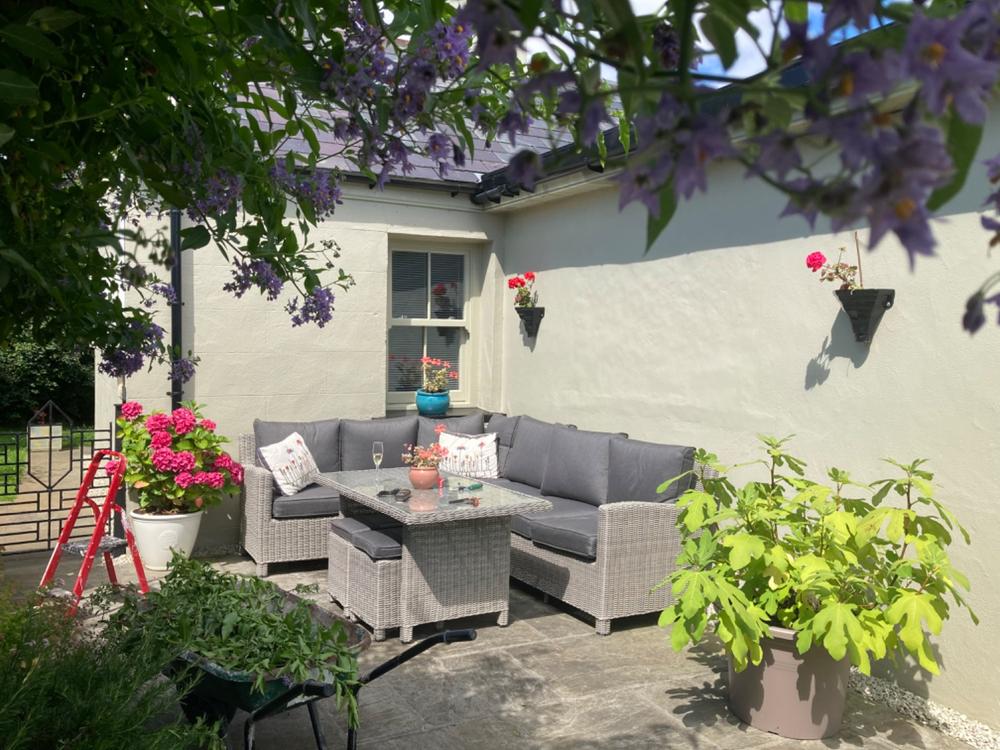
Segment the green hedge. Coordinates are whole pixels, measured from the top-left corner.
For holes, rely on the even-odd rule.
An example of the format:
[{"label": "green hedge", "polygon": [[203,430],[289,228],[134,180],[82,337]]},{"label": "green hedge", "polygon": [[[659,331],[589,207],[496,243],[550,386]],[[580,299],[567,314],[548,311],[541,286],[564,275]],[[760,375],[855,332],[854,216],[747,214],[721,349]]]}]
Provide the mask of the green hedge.
[{"label": "green hedge", "polygon": [[7,426],[19,426],[25,424],[37,410],[51,398],[77,425],[92,423],[94,404],[94,378],[93,351],[72,351],[52,343],[41,343],[34,341],[26,334],[21,334],[0,344],[0,424]]}]

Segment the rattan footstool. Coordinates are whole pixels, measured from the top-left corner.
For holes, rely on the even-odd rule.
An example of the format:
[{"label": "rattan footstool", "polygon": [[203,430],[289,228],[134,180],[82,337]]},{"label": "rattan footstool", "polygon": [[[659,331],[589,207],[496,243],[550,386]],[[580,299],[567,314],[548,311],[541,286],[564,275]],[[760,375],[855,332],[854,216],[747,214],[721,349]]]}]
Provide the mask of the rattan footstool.
[{"label": "rattan footstool", "polygon": [[360,620],[371,628],[374,640],[379,641],[385,640],[387,629],[401,627],[400,603],[401,559],[372,559],[369,555],[335,533],[329,532],[329,557],[328,586],[331,597],[341,604],[347,617],[352,620]]}]

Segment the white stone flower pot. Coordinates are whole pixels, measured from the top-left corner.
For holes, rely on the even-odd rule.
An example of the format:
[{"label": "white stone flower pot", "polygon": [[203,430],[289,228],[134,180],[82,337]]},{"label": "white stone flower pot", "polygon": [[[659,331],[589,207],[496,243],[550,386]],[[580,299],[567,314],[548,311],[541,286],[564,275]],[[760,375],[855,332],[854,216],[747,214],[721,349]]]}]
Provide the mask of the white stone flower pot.
[{"label": "white stone flower pot", "polygon": [[202,510],[185,514],[161,515],[142,513],[130,510],[128,514],[131,526],[143,565],[147,569],[155,571],[167,571],[174,549],[186,557],[190,556],[195,544],[203,514]]}]

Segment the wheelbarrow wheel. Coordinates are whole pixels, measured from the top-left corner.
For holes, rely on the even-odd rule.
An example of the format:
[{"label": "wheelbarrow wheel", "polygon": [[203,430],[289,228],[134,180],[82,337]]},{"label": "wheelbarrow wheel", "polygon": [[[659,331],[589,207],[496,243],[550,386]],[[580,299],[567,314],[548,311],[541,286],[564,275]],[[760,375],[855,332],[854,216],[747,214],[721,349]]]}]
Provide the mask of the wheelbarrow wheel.
[{"label": "wheelbarrow wheel", "polygon": [[229,726],[236,713],[236,706],[216,700],[193,691],[181,698],[181,706],[185,716],[190,723],[194,724],[200,719],[209,724],[219,722],[218,736],[224,738],[227,734]]}]

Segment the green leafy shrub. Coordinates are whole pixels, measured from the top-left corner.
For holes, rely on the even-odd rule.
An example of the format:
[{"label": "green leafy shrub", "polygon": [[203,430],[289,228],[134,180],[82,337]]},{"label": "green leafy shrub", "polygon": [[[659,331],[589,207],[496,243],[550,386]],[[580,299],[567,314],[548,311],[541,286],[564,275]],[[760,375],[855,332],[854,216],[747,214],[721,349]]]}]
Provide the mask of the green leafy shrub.
[{"label": "green leafy shrub", "polygon": [[201,561],[185,559],[176,553],[160,589],[143,597],[133,590],[126,593],[123,605],[109,618],[108,631],[116,633],[125,651],[150,641],[159,645],[161,664],[166,664],[185,651],[193,652],[226,670],[253,674],[257,690],[263,689],[265,681],[286,676],[296,681],[319,678],[335,683],[337,706],[347,711],[350,722],[358,721],[354,687],[357,683],[357,658],[348,644],[348,629],[338,620],[327,626],[315,620],[308,602],[300,600],[290,605],[283,591],[270,582],[256,578],[226,574]]},{"label": "green leafy shrub", "polygon": [[773,624],[796,631],[799,654],[821,645],[837,660],[847,657],[862,673],[869,674],[871,660],[909,652],[931,674],[939,671],[927,634],[939,634],[952,604],[968,609],[974,622],[979,622],[959,592],[969,587],[968,579],[951,565],[946,551],[955,530],[969,543],[968,533],[934,497],[932,474],[923,468],[924,459],[905,464],[889,461],[902,475],[866,485],[852,481],[846,470],[829,469],[829,486],[804,479],[804,463],[783,451],[788,439],[762,438],[768,459],[759,461],[767,470],[767,479],[735,486],[715,455],[699,450],[696,461],[719,472],[719,477],[703,476],[704,491],[690,490],[679,499],[679,524],[684,540],[676,571],[659,585],[671,585],[676,601],[661,614],[660,625],[672,628],[671,639],[676,650],[701,639],[711,623],[739,671],[763,658],[760,642]]},{"label": "green leafy shrub", "polygon": [[66,348],[65,343],[35,341],[29,334],[23,332],[0,344],[0,415],[5,426],[16,425],[22,427],[45,402],[51,399],[57,404],[78,424],[91,424],[93,420],[94,400],[94,359],[92,350],[77,350]]},{"label": "green leafy shrub", "polygon": [[36,595],[18,603],[8,589],[0,589],[0,745],[6,750],[116,750],[220,747],[213,728],[202,725],[191,726],[178,716],[178,696],[173,686],[158,676],[163,663],[147,648],[137,648],[126,655],[100,634],[86,631],[76,620],[66,616],[66,604]]}]

